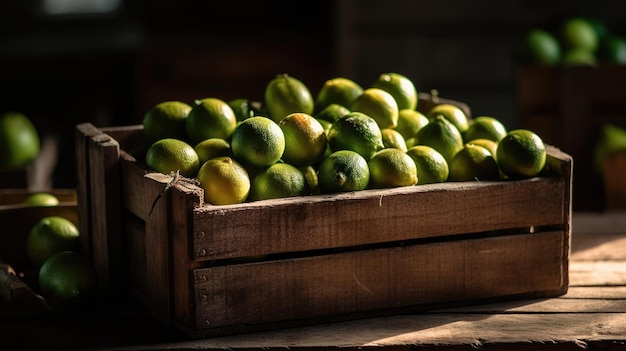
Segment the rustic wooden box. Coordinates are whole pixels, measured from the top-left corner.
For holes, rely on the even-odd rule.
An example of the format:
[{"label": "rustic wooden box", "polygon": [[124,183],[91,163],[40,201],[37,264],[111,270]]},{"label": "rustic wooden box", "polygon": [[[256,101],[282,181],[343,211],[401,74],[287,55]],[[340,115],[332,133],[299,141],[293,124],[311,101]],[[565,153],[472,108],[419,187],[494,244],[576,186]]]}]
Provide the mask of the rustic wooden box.
[{"label": "rustic wooden box", "polygon": [[172,180],[169,176],[149,171],[128,152],[137,146],[142,136],[142,126],[98,128],[86,122],[77,126],[76,141],[80,230],[91,233],[88,245],[98,268],[102,291],[113,294],[127,294],[144,304],[151,315],[194,338],[231,334],[321,322],[428,309],[438,306],[490,300],[556,296],[566,293],[568,286],[568,260],[571,229],[571,188],[572,158],[551,146],[545,175],[527,180],[448,183],[262,201],[228,206],[204,205],[203,190],[192,183],[178,181],[164,192]]},{"label": "rustic wooden box", "polygon": [[613,200],[607,197],[610,191],[605,191],[606,182],[599,173],[595,171],[593,164],[593,149],[597,140],[601,126],[607,122],[626,128],[626,66],[602,64],[596,67],[573,67],[557,66],[553,67],[521,66],[517,67],[515,73],[515,90],[516,108],[521,126],[536,131],[548,144],[557,145],[576,160],[576,167],[574,171],[573,210],[590,211],[601,211],[610,208]]}]

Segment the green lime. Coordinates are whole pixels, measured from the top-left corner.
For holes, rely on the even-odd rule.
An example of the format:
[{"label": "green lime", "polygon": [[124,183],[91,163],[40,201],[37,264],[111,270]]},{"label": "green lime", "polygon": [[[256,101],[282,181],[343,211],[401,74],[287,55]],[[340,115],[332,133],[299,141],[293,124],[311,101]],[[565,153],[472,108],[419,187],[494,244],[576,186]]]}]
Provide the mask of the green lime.
[{"label": "green lime", "polygon": [[26,251],[30,261],[34,267],[39,267],[52,255],[58,252],[69,250],[77,250],[79,247],[79,231],[76,225],[68,219],[60,216],[48,216],[40,219],[31,229],[28,234],[26,241]]},{"label": "green lime", "polygon": [[467,129],[462,134],[464,142],[476,139],[487,139],[497,142],[507,134],[507,130],[503,123],[495,117],[487,116],[478,116],[471,121]]},{"label": "green lime", "polygon": [[500,173],[497,162],[489,150],[481,146],[473,144],[466,144],[463,148],[456,153],[449,164],[449,181],[479,181],[496,180],[500,178]]},{"label": "green lime", "polygon": [[142,123],[144,128],[144,134],[148,143],[153,143],[161,139],[170,138],[185,140],[187,139],[186,120],[191,110],[191,106],[181,101],[164,101],[156,105],[145,113]]},{"label": "green lime", "polygon": [[220,138],[225,140],[229,140],[237,124],[237,119],[233,110],[227,103],[217,98],[204,98],[195,102],[186,120],[186,129],[191,143],[195,145],[204,140],[211,138]]},{"label": "green lime", "polygon": [[456,152],[463,148],[463,141],[462,136],[458,129],[447,119],[441,115],[438,115],[418,131],[417,138],[418,145],[426,145],[431,147],[438,151],[446,160],[449,163]]},{"label": "green lime", "polygon": [[325,81],[318,93],[315,100],[315,107],[314,112],[316,113],[316,117],[319,118],[317,114],[331,104],[336,104],[348,108],[355,99],[363,93],[363,89],[359,84],[352,80],[344,77],[337,77]]},{"label": "green lime", "polygon": [[436,116],[440,115],[444,117],[449,121],[457,128],[459,132],[463,133],[468,128],[469,124],[468,115],[467,117],[465,113],[459,106],[452,104],[444,103],[433,106],[426,114],[426,115],[431,122]]},{"label": "green lime", "polygon": [[324,194],[363,190],[367,188],[370,176],[369,166],[365,158],[356,152],[349,150],[340,150],[332,153],[322,160],[318,169],[318,184],[320,192]]},{"label": "green lime", "polygon": [[315,164],[321,160],[327,148],[327,144],[326,133],[322,124],[312,116],[305,113],[293,113],[288,115],[278,123],[283,132],[285,140],[285,149],[282,158],[285,162],[295,166],[305,166]]},{"label": "green lime", "polygon": [[398,122],[395,128],[405,139],[415,138],[419,129],[420,129],[429,122],[428,118],[422,113],[416,110],[405,109],[401,109],[399,112]]},{"label": "green lime", "polygon": [[40,141],[38,131],[30,119],[23,114],[18,112],[7,112],[0,115],[0,170],[14,170],[26,167],[29,164],[39,155],[40,149]]},{"label": "green lime", "polygon": [[407,147],[406,142],[403,136],[397,130],[389,128],[385,128],[381,130],[382,136],[383,144],[385,148],[396,148],[401,150],[406,153]]},{"label": "green lime", "polygon": [[299,112],[309,114],[313,114],[314,102],[312,95],[306,85],[301,81],[287,74],[280,74],[270,81],[266,87],[264,94],[264,105],[271,119],[278,123],[283,118],[292,113]]},{"label": "green lime", "polygon": [[314,116],[315,118],[332,122],[346,115],[351,112],[348,108],[338,104],[329,104]]},{"label": "green lime", "polygon": [[280,126],[271,119],[261,116],[255,116],[240,122],[233,133],[231,141],[231,148],[235,159],[245,165],[249,165],[257,167],[267,167],[279,161],[283,155],[286,147],[286,141],[284,133]]},{"label": "green lime", "polygon": [[242,121],[250,117],[256,116],[261,114],[260,108],[260,104],[257,104],[252,101],[248,99],[242,98],[238,98],[228,101],[227,103],[231,108],[235,114],[237,121]]},{"label": "green lime", "polygon": [[360,112],[372,118],[376,121],[380,128],[394,128],[397,126],[399,110],[398,105],[396,101],[391,94],[384,90],[379,88],[368,88],[353,101],[349,108],[353,112]]},{"label": "green lime", "polygon": [[418,100],[418,93],[412,80],[406,76],[395,72],[387,73],[380,74],[377,78],[371,85],[371,87],[383,89],[392,95],[396,101],[399,109],[407,109],[414,110],[417,108]]},{"label": "green lime", "polygon": [[97,284],[95,268],[89,259],[83,254],[73,251],[61,251],[50,256],[39,269],[38,276],[39,287],[43,296],[50,298],[52,302],[52,306],[71,300],[83,300],[95,296]]},{"label": "green lime", "polygon": [[444,157],[436,150],[429,146],[425,145],[417,145],[407,149],[407,154],[412,158],[416,165],[418,184],[428,184],[445,182],[448,180],[449,170],[448,164]]},{"label": "green lime", "polygon": [[200,165],[200,161],[198,155],[192,146],[181,140],[170,138],[166,138],[153,143],[148,149],[145,156],[145,163],[151,170],[165,174],[178,171],[183,176],[190,178],[196,177]]},{"label": "green lime", "polygon": [[291,197],[306,195],[310,194],[307,180],[302,172],[297,168],[287,163],[275,163],[254,177],[252,183],[248,201],[253,201]]},{"label": "green lime", "polygon": [[416,165],[412,158],[405,151],[395,148],[387,148],[377,152],[368,160],[368,164],[370,172],[370,182],[369,186],[372,188],[386,188],[415,185],[418,181]]},{"label": "green lime", "polygon": [[532,131],[523,129],[516,129],[508,133],[504,138],[499,141],[496,153],[496,159],[502,173],[506,176],[513,179],[534,177],[542,171],[546,162],[546,148],[541,138]]},{"label": "green lime", "polygon": [[220,156],[232,156],[232,151],[229,144],[226,140],[219,138],[209,138],[199,143],[194,147],[194,151],[197,153],[199,160],[199,164],[200,166],[210,159]]},{"label": "green lime", "polygon": [[198,172],[198,178],[200,185],[204,190],[204,194],[205,202],[215,205],[226,205],[242,203],[246,200],[250,190],[251,185],[249,175],[242,165],[230,157],[224,156],[213,158],[204,163]]},{"label": "green lime", "polygon": [[517,50],[518,60],[524,63],[543,65],[554,65],[560,62],[561,58],[561,48],[558,40],[552,33],[540,28],[533,28],[526,33],[520,42]]},{"label": "green lime", "polygon": [[22,202],[23,204],[31,206],[55,206],[59,204],[59,199],[54,195],[50,193],[46,192],[36,192],[28,195]]}]

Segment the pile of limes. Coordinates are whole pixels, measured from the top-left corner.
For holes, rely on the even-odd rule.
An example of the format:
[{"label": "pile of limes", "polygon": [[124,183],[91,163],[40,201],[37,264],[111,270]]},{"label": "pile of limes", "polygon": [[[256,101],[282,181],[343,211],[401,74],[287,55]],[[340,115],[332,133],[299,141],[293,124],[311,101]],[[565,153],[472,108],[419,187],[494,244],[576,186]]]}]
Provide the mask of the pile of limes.
[{"label": "pile of limes", "polygon": [[537,26],[525,32],[519,43],[517,54],[518,62],[542,65],[553,65],[558,64],[580,66],[594,66],[600,63],[617,64],[626,64],[626,37],[611,31],[604,21],[596,18],[580,17],[569,17],[545,27]]},{"label": "pile of limes", "polygon": [[530,130],[509,130],[494,116],[479,116],[472,119],[459,106],[444,102],[423,113],[418,110],[418,93],[412,80],[403,74],[390,72],[381,74],[367,87],[345,77],[337,77],[326,81],[314,96],[303,82],[287,74],[277,75],[266,85],[263,102],[253,102],[244,98],[226,101],[213,97],[201,99],[189,104],[179,101],[164,101],[151,108],[143,117],[144,134],[149,143],[143,160],[149,169],[166,174],[176,172],[186,177],[197,178],[205,193],[205,201],[214,205],[224,205],[269,199],[370,189],[420,185],[450,181],[479,181],[527,178],[539,175],[546,163],[546,149],[541,138]]}]

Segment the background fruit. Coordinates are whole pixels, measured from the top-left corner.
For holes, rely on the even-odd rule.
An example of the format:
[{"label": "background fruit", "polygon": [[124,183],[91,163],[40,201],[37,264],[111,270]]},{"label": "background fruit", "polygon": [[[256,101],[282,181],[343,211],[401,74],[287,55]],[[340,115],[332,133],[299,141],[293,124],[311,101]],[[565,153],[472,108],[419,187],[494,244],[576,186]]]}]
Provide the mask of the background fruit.
[{"label": "background fruit", "polygon": [[321,193],[325,194],[352,191],[357,191],[366,189],[369,183],[370,173],[366,159],[356,152],[349,150],[340,150],[329,154],[321,163],[318,169],[318,185]]},{"label": "background fruit", "polygon": [[191,144],[195,145],[206,139],[213,138],[218,138],[230,140],[231,135],[237,125],[237,119],[233,110],[227,103],[220,99],[216,98],[205,98],[195,102],[186,120],[186,128]]},{"label": "background fruit", "polygon": [[285,150],[285,136],[282,130],[278,124],[269,118],[261,116],[255,116],[242,121],[237,127],[233,133],[231,141],[231,148],[235,159],[240,162],[257,167],[267,167],[277,162],[282,157]]},{"label": "background fruit", "polygon": [[32,265],[38,268],[52,255],[58,252],[69,250],[73,251],[78,249],[79,230],[74,223],[64,217],[56,216],[47,216],[38,221],[29,232],[26,241],[26,252]]},{"label": "background fruit", "polygon": [[300,196],[310,194],[308,183],[303,173],[297,168],[287,163],[277,163],[272,165],[254,177],[248,198],[249,201],[256,201],[260,200]]},{"label": "background fruit", "polygon": [[186,118],[191,110],[191,106],[181,101],[164,101],[156,105],[146,112],[142,122],[147,142],[151,144],[161,139],[168,138],[173,138],[183,140],[187,139],[186,122]]},{"label": "background fruit", "polygon": [[285,149],[282,158],[285,162],[295,166],[304,166],[311,165],[320,161],[324,155],[327,147],[327,143],[326,134],[324,128],[320,122],[312,116],[305,113],[293,113],[288,115],[278,123],[283,132],[285,139]]},{"label": "background fruit", "polygon": [[54,195],[50,193],[44,192],[37,192],[29,195],[23,200],[23,204],[31,206],[55,206],[59,204],[59,199]]},{"label": "background fruit", "polygon": [[371,87],[383,89],[392,95],[396,101],[399,109],[407,109],[414,110],[417,108],[418,100],[418,93],[414,84],[409,78],[401,74],[394,72],[389,73],[384,73],[378,76],[376,80],[371,85]]},{"label": "background fruit", "polygon": [[588,52],[593,53],[598,49],[599,39],[595,29],[591,23],[585,19],[576,17],[565,19],[559,29],[560,40],[563,46],[567,50],[575,48],[588,51]]},{"label": "background fruit", "polygon": [[0,170],[13,170],[23,168],[32,162],[40,154],[40,141],[38,132],[30,119],[23,114],[18,112],[7,112],[0,115]]},{"label": "background fruit", "polygon": [[166,138],[153,143],[146,152],[145,163],[148,167],[154,171],[166,174],[178,171],[182,175],[186,177],[195,177],[200,166],[199,158],[193,147],[181,140],[170,138]]},{"label": "background fruit", "polygon": [[368,160],[368,164],[370,172],[370,182],[369,187],[374,188],[386,188],[415,185],[418,181],[416,165],[412,158],[402,150],[395,148],[387,148],[377,152]]},{"label": "background fruit", "polygon": [[42,295],[51,299],[53,308],[58,303],[62,303],[68,300],[85,299],[94,296],[96,292],[96,274],[95,269],[87,257],[80,253],[72,251],[61,251],[51,256],[44,262],[39,271],[38,276],[39,285]]},{"label": "background fruit", "polygon": [[229,157],[216,157],[204,163],[198,172],[198,178],[200,185],[204,190],[205,202],[215,205],[227,205],[241,203],[245,201],[250,191],[250,179],[246,170],[236,161]]},{"label": "background fruit", "polygon": [[561,58],[561,48],[557,38],[550,32],[540,28],[533,28],[526,33],[522,39],[517,52],[518,60],[524,63],[528,63],[542,65],[554,65],[560,62]]},{"label": "background fruit", "polygon": [[498,144],[496,155],[497,162],[502,172],[508,177],[513,179],[534,177],[539,174],[545,165],[546,159],[546,151],[545,146],[542,140],[538,135],[531,131],[523,129],[516,129],[508,133]]},{"label": "background fruit", "polygon": [[332,152],[343,150],[348,150],[355,151],[367,160],[377,151],[384,147],[381,129],[375,120],[367,115],[359,112],[352,112],[334,122],[330,127],[327,134],[328,144]]},{"label": "background fruit", "polygon": [[264,106],[268,113],[270,118],[277,122],[291,113],[300,112],[309,114],[313,114],[314,110],[314,100],[307,86],[301,81],[286,74],[280,74],[270,81],[266,87],[264,94]]},{"label": "background fruit", "polygon": [[397,124],[398,120],[399,109],[396,101],[390,93],[382,89],[376,88],[368,88],[358,97],[353,101],[349,108],[353,112],[360,112],[374,119],[378,124],[380,128],[395,128]]},{"label": "background fruit", "polygon": [[430,146],[422,145],[417,145],[408,149],[407,153],[413,160],[416,166],[416,172],[418,180],[418,184],[427,184],[444,182],[448,180],[449,170],[448,164],[444,157],[437,151]]},{"label": "background fruit", "polygon": [[615,152],[626,150],[626,129],[623,128],[610,123],[606,123],[601,126],[593,151],[593,163],[595,171],[599,174],[602,174],[602,164],[606,156]]},{"label": "background fruit", "polygon": [[250,117],[256,116],[261,114],[260,110],[260,104],[255,103],[250,100],[242,98],[237,98],[239,99],[234,99],[227,102],[227,103],[231,108],[235,114],[237,121],[242,121]]}]

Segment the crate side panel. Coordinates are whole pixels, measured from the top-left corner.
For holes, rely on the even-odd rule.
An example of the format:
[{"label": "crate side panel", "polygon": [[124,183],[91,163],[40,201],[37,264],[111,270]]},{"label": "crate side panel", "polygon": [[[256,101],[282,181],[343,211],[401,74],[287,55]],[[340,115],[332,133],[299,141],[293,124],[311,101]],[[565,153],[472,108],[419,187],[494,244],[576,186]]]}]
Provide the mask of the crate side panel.
[{"label": "crate side panel", "polygon": [[156,198],[151,198],[146,196],[146,181],[144,178],[147,173],[147,170],[139,166],[135,160],[126,153],[122,151],[121,156],[122,184],[122,199],[124,209],[132,213],[132,214],[145,221],[146,220],[151,209],[152,205]]},{"label": "crate side panel", "polygon": [[397,241],[402,240],[548,225],[564,225],[567,219],[563,210],[566,206],[565,184],[563,178],[535,178],[530,180],[507,182],[471,182],[438,184],[342,194],[264,201],[229,207],[205,206],[196,209],[194,215],[194,241],[193,254],[200,260],[220,258],[253,256],[262,254],[303,251]]},{"label": "crate side panel", "polygon": [[563,248],[567,236],[562,232],[547,232],[540,234],[527,234],[471,240],[463,240],[326,255],[295,259],[200,269],[195,271],[198,317],[195,327],[199,329],[244,324],[250,325],[290,320],[333,317],[366,311],[374,311],[422,305],[533,293],[540,296],[543,292],[562,295],[566,290]]}]

